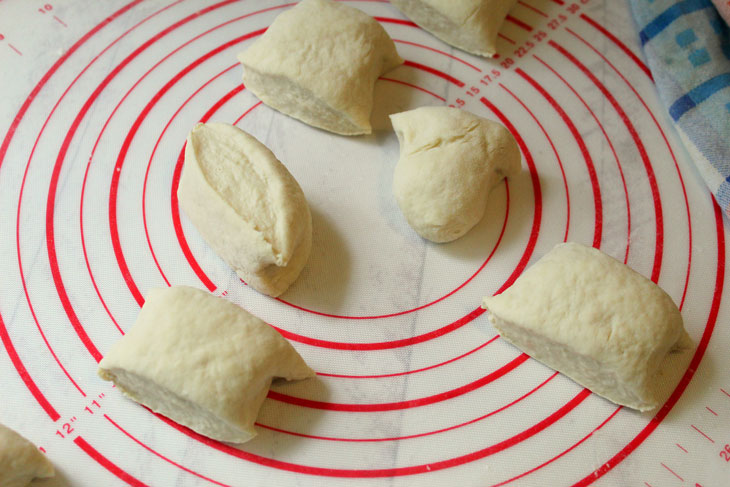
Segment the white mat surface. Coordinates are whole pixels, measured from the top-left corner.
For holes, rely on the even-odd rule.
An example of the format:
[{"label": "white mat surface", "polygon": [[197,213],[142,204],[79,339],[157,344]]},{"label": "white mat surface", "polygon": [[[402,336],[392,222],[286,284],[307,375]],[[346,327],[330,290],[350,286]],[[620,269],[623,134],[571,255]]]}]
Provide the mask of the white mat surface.
[{"label": "white mat surface", "polygon": [[[730,479],[730,387],[726,236],[721,218],[664,115],[644,66],[630,16],[623,2],[535,0],[520,1],[502,30],[500,58],[489,62],[454,50],[409,23],[385,1],[347,1],[380,19],[408,63],[378,81],[373,136],[345,138],[318,131],[268,109],[242,87],[235,58],[287,5],[263,0],[208,2],[203,0],[47,3],[1,0],[0,5],[0,334],[0,419],[41,446],[58,468],[58,478],[38,485],[57,486],[171,485],[299,486],[357,485],[429,486],[548,485],[721,486]],[[555,244],[566,239],[596,245],[658,282],[681,305],[686,326],[698,347],[691,367],[664,409],[647,415],[620,409],[520,353],[499,339],[478,308],[482,295],[496,292]],[[260,413],[259,437],[238,449],[205,440],[166,422],[129,401],[96,376],[96,361],[133,323],[147,289],[168,284],[190,284],[225,295],[279,328],[320,374],[316,380],[275,386]],[[278,302],[248,289],[207,247],[172,199],[186,132],[200,119],[234,122],[270,146],[301,183],[313,211],[315,249],[301,277]],[[444,246],[425,243],[405,224],[389,189],[399,147],[384,115],[421,105],[447,103],[508,124],[522,142],[523,174],[494,190],[485,219],[464,238]]]}]

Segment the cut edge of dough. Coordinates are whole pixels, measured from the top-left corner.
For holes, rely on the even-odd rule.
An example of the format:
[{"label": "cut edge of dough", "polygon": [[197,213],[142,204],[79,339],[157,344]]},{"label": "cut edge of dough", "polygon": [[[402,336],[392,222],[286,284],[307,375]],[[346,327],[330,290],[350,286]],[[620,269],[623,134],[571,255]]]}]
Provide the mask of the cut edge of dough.
[{"label": "cut edge of dough", "polygon": [[[214,182],[213,174],[211,170],[216,164],[208,161],[206,152],[198,147],[199,137],[204,137],[197,133],[200,130],[211,130],[214,134],[216,125],[233,129],[237,132],[235,136],[245,138],[249,143],[262,145],[263,149],[270,150],[257,139],[239,128],[228,124],[212,122],[207,124],[199,123],[191,130],[188,136],[185,153],[185,165],[183,170],[185,174],[185,166],[194,165],[209,189],[213,192],[222,203],[238,216],[239,220],[246,223],[252,233],[258,235],[270,248],[270,252],[276,264],[281,266],[286,265],[288,258],[277,245],[274,229],[270,229],[268,233],[260,228],[257,224],[253,223],[250,215],[246,215],[243,210],[228,199],[221,191]],[[241,166],[241,172],[253,174],[262,181],[261,185],[265,184],[266,176],[259,173],[256,165],[252,161],[251,154],[243,152],[239,156],[244,162]],[[276,159],[272,152],[271,156]]]},{"label": "cut edge of dough", "polygon": [[245,269],[234,269],[236,273],[245,283],[258,291],[275,298],[284,293],[297,279],[306,265],[310,256],[312,247],[311,212],[307,211],[309,220],[308,225],[309,230],[305,231],[293,251],[292,256],[286,264],[282,266],[274,263],[259,269],[251,273],[247,273]]},{"label": "cut edge of dough", "polygon": [[[482,307],[488,311],[488,319],[502,338],[536,360],[566,376],[578,384],[587,388],[596,394],[614,403],[644,412],[655,409],[659,404],[655,389],[651,387],[649,380],[645,385],[646,397],[642,397],[635,389],[625,387],[623,382],[610,368],[590,357],[576,352],[566,345],[534,332],[515,323],[504,320],[490,311],[485,298]],[[547,342],[550,354],[540,350]],[[532,345],[537,341],[541,343],[540,347]]]},{"label": "cut edge of dough", "polygon": [[[108,369],[102,368],[101,363],[97,373],[102,379],[113,382],[125,396],[157,413],[170,419],[203,435],[219,441],[234,443],[244,443],[255,437],[257,433],[253,427],[243,429],[234,425],[208,410],[158,384],[139,375],[122,369],[113,367]],[[262,402],[269,387],[266,387],[261,397]],[[166,402],[165,398],[171,401]]]},{"label": "cut edge of dough", "polygon": [[[186,159],[177,192],[179,206],[185,213],[208,245],[252,288],[264,294],[276,297],[284,293],[297,278],[305,266],[311,253],[312,239],[311,212],[303,192],[302,197],[306,211],[306,224],[299,234],[293,249],[287,255],[277,252],[270,239],[247,220],[218,192],[208,179],[197,157],[191,130],[185,150]],[[225,219],[241,224],[238,228],[249,236],[251,241],[257,241],[262,245],[249,254],[256,260],[248,267],[227,246],[216,240],[207,237],[213,232],[210,219],[205,218],[200,201],[213,198]],[[245,134],[253,139],[265,149],[270,150],[249,134]],[[291,176],[293,183],[302,191],[297,181]]]},{"label": "cut edge of dough", "polygon": [[286,115],[301,121],[307,125],[341,135],[350,136],[372,134],[372,129],[369,120],[362,120],[360,124],[354,120],[345,112],[336,109],[317,97],[310,91],[303,88],[288,78],[278,75],[266,75],[243,63],[239,54],[239,58],[244,68],[243,82],[245,86],[267,105]]},{"label": "cut edge of dough", "polygon": [[262,232],[258,230],[246,219],[241,216],[219,193],[211,184],[201,167],[196,155],[193,142],[189,134],[185,150],[186,163],[184,164],[177,192],[178,204],[185,213],[204,239],[224,260],[228,261],[229,257],[223,248],[216,242],[211,241],[205,236],[211,231],[208,227],[212,222],[202,216],[203,210],[200,201],[213,198],[218,204],[217,205],[227,218],[241,223],[242,231],[246,232],[251,242],[257,240],[265,247],[256,249],[256,258],[260,265],[268,265],[281,260],[281,255],[277,256],[271,243],[266,238]]},{"label": "cut edge of dough", "polygon": [[[293,205],[304,207],[309,214],[308,203],[301,187],[289,170],[268,147],[252,135],[233,125],[217,122],[197,123],[189,134],[186,149],[186,164],[189,159],[196,166],[202,179],[223,204],[228,207],[249,226],[254,233],[260,235],[264,242],[269,246],[274,258],[273,262],[278,266],[285,267],[294,256],[296,249],[305,235],[311,230],[311,222],[303,227],[296,225],[301,230],[296,236],[293,247],[282,245],[282,232],[281,225],[291,220],[298,220],[292,214],[277,215],[272,203],[268,200],[279,196],[290,201]],[[268,229],[263,229],[261,225],[254,222],[254,217],[247,213],[252,205],[232,201],[220,191],[218,185],[214,183],[215,176],[214,171],[217,161],[212,162],[207,159],[206,151],[198,147],[198,137],[205,137],[195,132],[207,130],[214,135],[218,132],[225,131],[225,135],[230,139],[237,138],[246,142],[246,151],[235,151],[242,161],[240,172],[253,175],[260,180],[259,185],[267,188],[266,199],[262,204],[266,209],[270,220],[275,223]],[[227,176],[234,178],[236,174]]]}]

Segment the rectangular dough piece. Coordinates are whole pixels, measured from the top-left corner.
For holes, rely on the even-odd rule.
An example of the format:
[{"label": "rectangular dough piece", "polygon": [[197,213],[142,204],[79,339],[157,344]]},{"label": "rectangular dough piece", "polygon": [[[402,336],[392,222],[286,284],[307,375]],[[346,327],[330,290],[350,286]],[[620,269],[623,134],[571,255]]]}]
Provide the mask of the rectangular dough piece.
[{"label": "rectangular dough piece", "polygon": [[159,413],[204,435],[221,441],[242,443],[255,437],[254,422],[274,377],[297,381],[315,375],[288,341],[270,326],[233,303],[200,290],[184,286],[170,288],[151,290],[135,324],[123,338],[113,346],[100,363],[99,374],[103,379],[113,381],[125,395]]},{"label": "rectangular dough piece", "polygon": [[534,358],[559,371],[585,387],[615,403],[643,411],[654,409],[659,405],[655,384],[661,364],[671,351],[688,347],[691,342],[684,329],[681,314],[672,300],[660,287],[627,266],[598,250],[575,243],[564,243],[557,246],[526,271],[502,294],[484,298],[482,307],[487,309],[490,321],[503,338]]},{"label": "rectangular dough piece", "polygon": [[398,54],[393,41],[382,26],[374,19],[360,10],[340,2],[329,0],[303,0],[291,9],[279,15],[263,35],[238,57],[244,68],[243,80],[245,86],[270,107],[315,127],[344,135],[370,134],[372,130],[370,122],[375,82],[379,76],[403,63],[403,59]]},{"label": "rectangular dough piece", "polygon": [[497,52],[497,40],[499,31],[509,11],[515,4],[517,0],[390,0],[393,4],[418,25],[445,42],[470,53],[492,58]]}]

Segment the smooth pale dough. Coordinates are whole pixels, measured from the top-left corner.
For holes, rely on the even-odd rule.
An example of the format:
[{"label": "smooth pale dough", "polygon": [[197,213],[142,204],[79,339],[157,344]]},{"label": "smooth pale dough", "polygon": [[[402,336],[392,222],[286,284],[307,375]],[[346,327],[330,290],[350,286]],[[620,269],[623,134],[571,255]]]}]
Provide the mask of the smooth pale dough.
[{"label": "smooth pale dough", "polygon": [[312,227],[309,206],[299,185],[286,168],[269,149],[249,134],[231,125],[220,123],[197,124],[189,134],[185,151],[185,163],[178,190],[179,204],[203,237],[218,255],[229,264],[247,284],[260,292],[275,297],[283,293],[298,276],[309,258],[312,241]]},{"label": "smooth pale dough", "polygon": [[279,15],[263,35],[248,49],[237,57],[244,67],[243,84],[265,103],[275,109],[315,127],[344,135],[371,134],[370,114],[372,109],[374,84],[379,76],[403,63],[392,40],[378,22],[358,9],[330,0],[303,0],[293,8]]},{"label": "smooth pale dough", "polygon": [[445,42],[470,53],[488,57],[494,56],[497,51],[497,39],[498,33],[509,11],[515,4],[517,0],[391,0],[391,3],[417,24]]},{"label": "smooth pale dough", "polygon": [[308,378],[315,375],[288,341],[270,326],[231,302],[194,288],[179,286],[151,290],[134,326],[121,340],[114,345],[99,364],[99,374],[103,379],[113,381],[125,395],[159,413],[204,435],[221,441],[243,443],[256,436],[254,423],[260,407],[266,396],[273,378],[296,380]]},{"label": "smooth pale dough", "polygon": [[659,405],[659,398],[654,395],[656,374],[668,353],[687,347],[691,342],[684,329],[681,314],[672,300],[661,288],[627,266],[598,250],[575,243],[566,243],[558,245],[520,276],[510,288],[500,295],[484,298],[482,306],[489,311],[489,319],[503,338],[534,358],[559,371],[585,387],[615,403],[643,411],[650,410]]},{"label": "smooth pale dough", "polygon": [[461,237],[480,221],[484,214],[489,193],[492,187],[504,178],[514,176],[519,172],[521,158],[519,148],[512,134],[501,124],[477,116],[467,111],[446,107],[423,107],[389,116],[400,143],[400,157],[394,172],[393,192],[400,208],[409,223],[422,237],[435,242],[448,242]]},{"label": "smooth pale dough", "polygon": [[0,487],[25,487],[35,478],[49,478],[54,476],[54,468],[48,459],[29,441],[14,431],[0,423]]}]

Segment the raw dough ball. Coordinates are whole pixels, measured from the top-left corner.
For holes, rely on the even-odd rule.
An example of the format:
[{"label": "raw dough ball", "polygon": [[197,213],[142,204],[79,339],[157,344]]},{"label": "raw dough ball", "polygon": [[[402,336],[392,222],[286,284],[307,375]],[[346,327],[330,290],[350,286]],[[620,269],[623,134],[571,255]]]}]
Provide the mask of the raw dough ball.
[{"label": "raw dough ball", "polygon": [[400,157],[394,172],[393,192],[400,207],[409,224],[423,237],[434,242],[448,242],[461,237],[480,221],[484,214],[489,192],[493,186],[504,178],[516,175],[520,169],[520,151],[514,138],[506,128],[499,123],[484,119],[466,111],[447,107],[423,107],[389,116],[400,143]]},{"label": "raw dough ball", "polygon": [[304,0],[292,9],[279,15],[260,39],[237,57],[244,67],[243,84],[265,103],[273,108],[313,126],[343,135],[371,134],[370,116],[372,108],[374,83],[379,76],[403,63],[391,39],[379,23],[361,11],[333,0]]},{"label": "raw dough ball", "polygon": [[99,374],[103,379],[112,381],[130,398],[204,435],[221,441],[243,443],[256,436],[254,423],[260,407],[266,396],[273,378],[296,380],[307,378],[315,375],[287,340],[270,326],[231,302],[194,288],[181,286],[151,290],[134,326],[121,340],[114,345],[99,364]]},{"label": "raw dough ball", "polygon": [[200,233],[217,254],[226,261],[247,284],[260,292],[275,297],[283,293],[298,276],[308,260],[312,241],[311,214],[304,194],[294,178],[270,150],[249,134],[231,125],[220,123],[197,124],[189,135],[185,152],[185,163],[178,190],[178,197],[180,205]]},{"label": "raw dough ball", "polygon": [[615,403],[643,411],[655,408],[660,402],[653,392],[655,375],[667,353],[691,343],[684,329],[681,314],[669,296],[656,284],[599,250],[574,243],[558,245],[520,276],[510,288],[500,295],[484,298],[482,306],[488,310],[490,320],[502,337],[536,359],[566,375],[585,387]]},{"label": "raw dough ball", "polygon": [[491,57],[496,53],[497,36],[500,28],[509,11],[515,4],[517,0],[391,0],[391,2],[407,16],[420,26],[445,42],[468,52],[482,56]]},{"label": "raw dough ball", "polygon": [[49,478],[54,476],[54,468],[50,462],[32,443],[4,425],[0,424],[0,487],[26,487],[34,478]]}]

